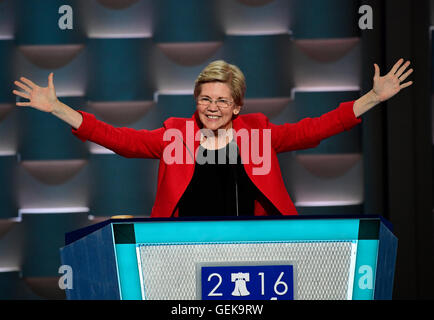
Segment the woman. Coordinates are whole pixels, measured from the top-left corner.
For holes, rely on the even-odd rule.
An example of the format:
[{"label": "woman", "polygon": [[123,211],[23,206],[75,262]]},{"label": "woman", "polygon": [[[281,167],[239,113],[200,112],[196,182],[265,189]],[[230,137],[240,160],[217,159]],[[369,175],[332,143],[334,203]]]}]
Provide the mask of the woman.
[{"label": "woman", "polygon": [[403,82],[414,70],[408,69],[411,62],[400,59],[385,76],[381,77],[378,65],[374,64],[373,89],[355,101],[341,103],[339,107],[317,118],[306,118],[294,124],[277,125],[270,123],[267,117],[260,113],[239,115],[242,106],[246,88],[244,76],[238,67],[220,60],[210,63],[200,74],[195,83],[194,94],[197,104],[197,109],[191,118],[168,118],[161,128],[152,131],[127,128],[117,128],[96,119],[94,115],[81,111],[75,111],[57,99],[53,81],[53,72],[48,76],[48,87],[40,87],[24,77],[14,83],[25,92],[14,90],[14,94],[29,100],[28,102],[17,102],[17,106],[29,106],[52,114],[71,125],[73,134],[83,141],[89,140],[110,149],[124,157],[160,158],[157,193],[151,216],[156,217],[255,215],[295,215],[297,211],[285,188],[276,153],[315,147],[324,139],[349,129],[361,122],[360,116],[379,103],[392,97],[402,89],[411,85],[413,81]]}]

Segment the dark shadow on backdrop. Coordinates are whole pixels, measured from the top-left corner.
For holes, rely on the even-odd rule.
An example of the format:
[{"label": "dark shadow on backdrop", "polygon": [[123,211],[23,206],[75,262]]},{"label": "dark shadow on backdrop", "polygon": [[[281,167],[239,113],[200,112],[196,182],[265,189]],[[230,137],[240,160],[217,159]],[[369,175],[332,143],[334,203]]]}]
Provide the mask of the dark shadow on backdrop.
[{"label": "dark shadow on backdrop", "polygon": [[374,25],[373,30],[364,30],[361,34],[363,46],[363,76],[361,89],[363,93],[371,89],[374,71],[373,63],[378,63],[383,76],[400,57],[410,60],[415,71],[410,77],[415,83],[411,87],[367,114],[364,118],[363,147],[365,176],[365,213],[382,213],[394,226],[394,232],[398,239],[398,251],[394,287],[394,299],[433,299],[434,295],[432,288],[434,284],[434,244],[432,202],[432,163],[430,70],[431,72],[429,31],[430,23],[430,7],[429,0],[365,0],[360,2],[373,7]]}]

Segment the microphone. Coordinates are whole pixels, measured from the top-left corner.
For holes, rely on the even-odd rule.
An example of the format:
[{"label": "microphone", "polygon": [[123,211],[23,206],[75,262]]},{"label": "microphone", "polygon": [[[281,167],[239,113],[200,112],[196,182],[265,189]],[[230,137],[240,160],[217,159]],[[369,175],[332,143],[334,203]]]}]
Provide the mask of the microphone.
[{"label": "microphone", "polygon": [[231,150],[230,146],[232,142],[231,142],[227,144],[226,153],[226,158],[228,162],[231,167],[234,178],[235,186],[235,205],[236,215],[238,218],[239,214],[239,208],[238,189],[238,176],[237,172],[238,156],[238,148],[236,144],[235,145],[236,150],[237,154],[237,159],[235,163],[236,164],[232,164],[230,160],[230,154]]},{"label": "microphone", "polygon": [[237,217],[239,216],[239,212],[238,195],[238,183],[237,170],[236,165],[232,165],[234,175],[235,183],[235,193],[236,213]]}]

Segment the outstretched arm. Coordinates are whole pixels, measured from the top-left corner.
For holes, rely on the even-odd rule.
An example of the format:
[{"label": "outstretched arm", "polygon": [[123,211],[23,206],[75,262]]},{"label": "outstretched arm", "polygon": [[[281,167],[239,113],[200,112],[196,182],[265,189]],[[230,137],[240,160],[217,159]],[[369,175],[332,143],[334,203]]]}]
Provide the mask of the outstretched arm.
[{"label": "outstretched arm", "polygon": [[389,73],[381,77],[378,65],[374,65],[375,71],[373,89],[355,101],[341,103],[339,107],[324,114],[319,117],[311,118],[306,118],[296,123],[287,123],[280,125],[273,124],[266,119],[265,127],[272,129],[272,146],[277,153],[316,147],[322,140],[349,129],[361,122],[360,116],[381,102],[386,100],[397,94],[400,90],[411,85],[413,81],[403,82],[413,71],[413,69],[406,70],[410,64],[409,60],[404,64],[401,58],[393,67]]},{"label": "outstretched arm", "polygon": [[413,81],[403,82],[413,71],[413,69],[406,70],[410,64],[410,60],[403,64],[404,60],[402,58],[397,61],[388,74],[382,77],[380,75],[380,70],[377,64],[374,64],[374,68],[375,72],[373,80],[373,88],[366,94],[355,101],[353,109],[356,117],[359,117],[366,112],[378,104],[389,99],[398,93],[400,90],[412,85]]},{"label": "outstretched arm", "polygon": [[53,73],[49,74],[47,87],[41,87],[24,77],[19,78],[22,81],[15,81],[14,84],[25,91],[12,90],[14,94],[29,100],[26,102],[16,102],[17,106],[31,107],[44,112],[51,113],[60,119],[71,125],[73,134],[74,134],[83,141],[89,140],[105,147],[125,157],[155,158],[159,158],[162,152],[164,128],[160,128],[152,131],[146,130],[137,130],[130,128],[117,128],[101,121],[97,120],[94,115],[80,111],[76,111],[60,101],[57,98],[53,81]]}]

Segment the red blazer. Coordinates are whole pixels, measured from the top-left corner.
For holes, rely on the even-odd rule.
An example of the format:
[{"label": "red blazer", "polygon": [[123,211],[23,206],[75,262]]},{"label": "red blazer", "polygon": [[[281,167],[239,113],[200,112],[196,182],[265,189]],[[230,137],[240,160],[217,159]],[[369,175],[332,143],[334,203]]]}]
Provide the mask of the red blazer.
[{"label": "red blazer", "polygon": [[[160,159],[158,174],[158,181],[156,198],[150,217],[178,217],[177,204],[192,179],[195,166],[195,152],[198,148],[200,141],[187,141],[187,129],[196,134],[200,129],[201,125],[196,111],[191,118],[176,118],[172,117],[166,120],[161,128],[154,130],[137,130],[125,127],[117,128],[96,119],[94,115],[79,110],[83,117],[83,122],[78,129],[72,128],[72,133],[83,141],[89,140],[105,147],[124,157],[131,158],[156,158]],[[306,118],[294,124],[287,123],[282,125],[272,124],[266,116],[261,113],[238,115],[233,121],[233,127],[236,133],[243,131],[252,132],[252,129],[270,129],[271,135],[271,144],[270,169],[267,174],[255,174],[253,173],[265,164],[257,164],[249,159],[243,158],[243,148],[247,148],[237,139],[238,145],[246,172],[251,180],[261,193],[258,199],[255,199],[254,216],[275,214],[290,215],[297,215],[295,207],[286,190],[277,157],[277,153],[316,147],[324,139],[350,129],[362,121],[355,117],[353,109],[354,101],[342,103],[335,109],[316,118]],[[167,164],[163,159],[164,149],[175,139],[182,139],[183,163]],[[175,135],[168,141],[162,137],[168,129],[178,129],[182,133],[182,137]],[[259,133],[259,145],[263,142],[263,135]],[[250,149],[256,146],[249,144]]]}]

